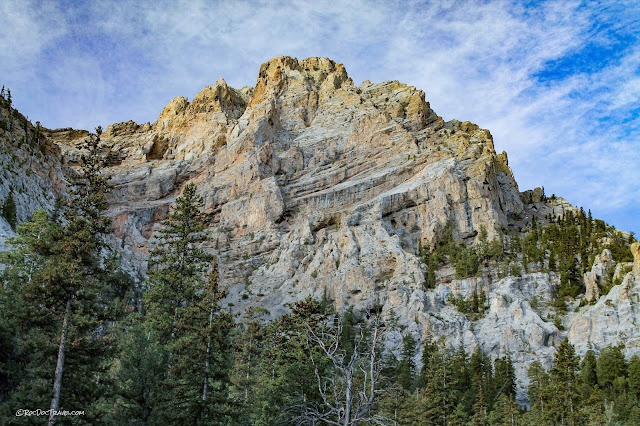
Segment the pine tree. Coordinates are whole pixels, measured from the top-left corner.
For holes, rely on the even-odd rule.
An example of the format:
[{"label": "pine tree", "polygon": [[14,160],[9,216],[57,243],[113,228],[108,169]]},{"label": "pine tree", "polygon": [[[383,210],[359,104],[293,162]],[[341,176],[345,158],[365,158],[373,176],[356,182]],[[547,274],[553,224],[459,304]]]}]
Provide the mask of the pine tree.
[{"label": "pine tree", "polygon": [[630,360],[628,368],[629,387],[629,391],[632,396],[637,400],[635,401],[640,401],[640,358],[638,355],[634,355]]},{"label": "pine tree", "polygon": [[451,357],[448,350],[444,344],[442,339],[431,357],[429,362],[427,383],[424,392],[426,396],[424,417],[428,424],[447,424],[447,417],[455,408],[456,402],[452,395],[452,389],[455,385]]},{"label": "pine tree", "polygon": [[550,378],[542,366],[539,361],[534,361],[529,368],[527,373],[529,380],[528,395],[531,406],[528,415],[531,424],[548,424],[552,414],[550,404],[551,393]]},{"label": "pine tree", "polygon": [[494,371],[494,383],[493,387],[496,393],[493,398],[495,400],[501,395],[505,395],[508,397],[515,397],[516,391],[515,371],[510,356],[495,359]]},{"label": "pine tree", "polygon": [[554,357],[554,362],[553,366],[550,370],[550,374],[553,391],[552,405],[551,410],[553,410],[557,421],[564,424],[575,424],[580,422],[580,414],[579,409],[580,405],[576,372],[578,369],[579,359],[575,354],[574,346],[565,338],[559,346]]},{"label": "pine tree", "polygon": [[489,424],[494,425],[513,426],[521,424],[520,413],[517,403],[516,403],[513,395],[509,396],[501,394],[494,405],[494,408],[488,416],[488,420]]},{"label": "pine tree", "polygon": [[17,224],[17,209],[14,197],[13,196],[13,191],[10,191],[8,197],[4,202],[1,209],[0,214],[15,231]]},{"label": "pine tree", "polygon": [[[107,208],[106,194],[111,188],[103,172],[105,162],[99,151],[101,128],[81,146],[89,154],[82,156],[81,173],[72,180],[73,188],[64,209],[64,224],[51,222],[44,212],[35,212],[32,221],[22,224],[18,229],[18,237],[10,241],[14,251],[3,255],[2,263],[6,263],[5,278],[13,298],[11,311],[20,326],[20,351],[25,360],[22,378],[10,396],[10,405],[42,407],[49,396],[51,412],[49,423],[54,424],[57,420],[56,411],[63,407],[71,410],[90,407],[103,395],[106,360],[112,339],[110,326],[122,313],[128,299],[127,292],[130,282],[124,274],[118,273],[118,259],[104,254],[108,252],[104,238],[110,230],[110,220],[102,214]],[[93,415],[99,415],[94,408]]]},{"label": "pine tree", "polygon": [[412,390],[415,384],[415,371],[416,367],[413,359],[415,355],[416,345],[416,341],[409,332],[403,337],[402,344],[402,352],[400,361],[397,370],[398,383],[406,390]]},{"label": "pine tree", "polygon": [[196,194],[196,186],[189,183],[184,189],[182,196],[177,198],[175,207],[162,222],[156,247],[150,252],[148,290],[145,295],[147,314],[146,322],[154,331],[159,340],[165,342],[175,341],[178,323],[182,319],[185,309],[204,285],[204,276],[214,257],[206,252],[200,247],[209,240],[204,233],[205,228],[204,217],[200,210],[203,205],[202,198]]},{"label": "pine tree", "polygon": [[200,212],[204,201],[196,193],[196,185],[188,184],[176,202],[175,208],[163,221],[158,244],[151,253],[149,277],[149,289],[145,295],[146,313],[145,321],[153,340],[161,345],[168,358],[166,369],[166,379],[161,381],[155,415],[174,423],[205,424],[224,424],[230,420],[232,406],[229,396],[230,373],[232,348],[230,338],[230,332],[234,325],[232,315],[220,307],[220,300],[226,296],[226,290],[219,287],[217,264],[212,262],[214,257],[202,250],[202,245],[210,241],[204,232],[205,228],[204,215]]},{"label": "pine tree", "polygon": [[[318,384],[315,374],[316,367],[321,377],[326,377],[329,362],[320,355],[320,349],[310,341],[308,329],[320,333],[328,327],[329,313],[327,305],[309,297],[288,306],[291,312],[272,321],[266,328],[265,346],[259,367],[260,375],[256,391],[257,399],[260,403],[255,414],[255,424],[265,425],[290,423],[294,413],[283,410],[283,407],[295,407],[302,401],[308,403],[319,403],[321,399],[318,390]],[[309,355],[309,350],[318,356],[312,359]]]},{"label": "pine tree", "polygon": [[462,404],[462,408],[470,413],[473,402],[473,382],[470,372],[468,359],[462,341],[453,354],[452,359],[452,376],[453,390],[452,395],[458,403],[458,405]]},{"label": "pine tree", "polygon": [[151,338],[151,334],[143,327],[142,318],[136,318],[121,339],[121,348],[118,365],[115,371],[116,394],[112,417],[116,424],[130,423],[144,425],[153,420],[153,411],[158,402],[159,396],[158,384],[165,378],[167,361],[167,354],[163,346]]},{"label": "pine tree", "polygon": [[475,398],[475,402],[473,406],[473,412],[472,425],[483,426],[487,423],[487,404],[484,393],[482,379],[476,376],[474,380],[474,388],[476,392]]},{"label": "pine tree", "polygon": [[587,388],[589,391],[597,384],[597,380],[596,365],[597,361],[595,353],[590,347],[586,353],[584,358],[581,363],[580,372],[580,378],[582,382]]},{"label": "pine tree", "polygon": [[430,328],[427,328],[424,337],[423,349],[422,351],[421,358],[422,366],[420,372],[420,377],[418,383],[418,387],[424,387],[428,382],[431,375],[429,369],[430,362],[433,355],[437,349],[437,344],[433,340],[433,336]]},{"label": "pine tree", "polygon": [[184,314],[178,323],[176,344],[172,346],[173,356],[170,360],[172,364],[168,377],[162,388],[166,390],[170,400],[162,408],[169,408],[169,415],[164,417],[191,424],[228,424],[231,420],[233,412],[233,404],[229,396],[230,374],[232,363],[232,345],[230,334],[234,325],[233,316],[227,311],[221,309],[220,302],[227,294],[226,289],[221,289],[218,284],[217,270],[214,263],[213,270],[201,291],[196,293],[194,298],[184,310]]},{"label": "pine tree", "polygon": [[436,257],[434,254],[432,254],[427,251],[425,255],[425,262],[427,265],[427,271],[425,283],[424,285],[425,289],[434,289],[436,286],[436,277],[435,273],[438,267]]},{"label": "pine tree", "polygon": [[241,407],[241,415],[245,416],[240,419],[240,423],[252,424],[255,420],[250,416],[255,413],[258,402],[256,396],[256,389],[258,385],[259,373],[258,367],[264,344],[264,326],[261,320],[264,315],[269,313],[265,308],[250,307],[245,313],[241,325],[241,331],[237,334],[236,341],[233,367],[231,372],[232,390]]},{"label": "pine tree", "polygon": [[601,351],[597,360],[596,368],[598,383],[599,386],[604,389],[612,389],[616,378],[626,376],[627,368],[625,358],[621,351],[620,347],[605,347]]}]

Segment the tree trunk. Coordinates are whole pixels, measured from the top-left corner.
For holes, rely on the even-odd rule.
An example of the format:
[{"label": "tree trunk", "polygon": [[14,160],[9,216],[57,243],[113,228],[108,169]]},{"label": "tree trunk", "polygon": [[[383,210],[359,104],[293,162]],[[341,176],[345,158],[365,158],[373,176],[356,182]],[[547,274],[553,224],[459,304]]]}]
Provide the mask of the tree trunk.
[{"label": "tree trunk", "polygon": [[149,386],[145,386],[144,403],[144,407],[141,418],[142,424],[144,426],[147,424],[148,419],[150,415],[149,400],[150,392],[150,388]]},{"label": "tree trunk", "polygon": [[57,418],[56,412],[60,410],[59,409],[61,386],[65,359],[66,341],[66,337],[68,329],[68,323],[73,301],[73,296],[70,296],[67,302],[65,313],[63,321],[61,334],[54,380],[53,393],[50,409],[50,414],[48,422],[49,425],[55,425]]},{"label": "tree trunk", "polygon": [[201,414],[201,418],[204,419],[206,415],[206,403],[208,391],[208,387],[210,367],[211,345],[211,338],[213,315],[213,307],[210,311],[209,321],[209,325],[207,339],[207,345],[205,365],[205,369],[203,389],[202,399],[203,401],[203,406]]},{"label": "tree trunk", "polygon": [[[347,373],[347,378],[346,382],[347,386],[346,388],[345,403],[345,415],[343,424],[346,426],[350,424],[351,411],[352,401],[351,402],[352,396],[351,394],[352,390],[353,380],[352,376],[352,372],[348,370]],[[352,367],[351,362],[349,367]]]}]

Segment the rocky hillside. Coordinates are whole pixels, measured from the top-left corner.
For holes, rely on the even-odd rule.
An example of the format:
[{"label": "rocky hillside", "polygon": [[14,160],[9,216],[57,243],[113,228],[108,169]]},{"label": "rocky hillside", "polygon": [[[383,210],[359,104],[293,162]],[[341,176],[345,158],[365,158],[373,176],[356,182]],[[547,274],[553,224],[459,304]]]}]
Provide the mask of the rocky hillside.
[{"label": "rocky hillside", "polygon": [[[562,277],[550,268],[547,252],[535,266],[515,251],[506,266],[488,259],[475,266],[473,273],[458,273],[451,254],[430,266],[424,253],[435,253],[443,242],[450,238],[460,250],[473,250],[489,242],[524,236],[577,209],[561,198],[545,196],[543,189],[520,192],[504,152],[496,154],[490,132],[467,121],[445,121],[431,109],[423,91],[396,81],[355,86],[343,66],[325,58],[296,59],[279,56],[262,65],[254,88],[231,89],[222,78],[199,93],[191,102],[180,96],[167,104],[155,123],[138,124],[130,121],[109,126],[103,136],[103,147],[113,158],[109,172],[117,188],[110,200],[115,233],[113,242],[140,280],[144,279],[148,254],[161,220],[186,183],[194,182],[204,199],[209,220],[210,250],[218,256],[222,276],[230,291],[228,305],[239,311],[257,305],[268,309],[273,317],[286,311],[285,304],[311,295],[331,298],[339,310],[353,304],[359,312],[392,313],[418,339],[428,330],[453,345],[464,344],[469,351],[477,345],[493,356],[512,355],[521,387],[527,384],[526,369],[534,359],[550,365],[557,344],[567,335],[582,354],[590,343],[596,348],[624,343],[626,354],[640,353],[640,253],[635,245],[635,269],[603,252],[590,266],[583,261],[587,294],[568,298],[569,314],[559,314],[555,302]],[[55,193],[62,188],[63,169],[70,173],[81,155],[76,146],[89,132],[71,129],[43,130],[46,149],[29,151],[19,138],[28,140],[34,129],[25,119],[2,133],[3,180],[0,186],[0,202],[13,190],[20,222],[37,207],[51,208]],[[479,312],[468,313],[454,302],[470,299],[475,293],[487,296]],[[603,296],[599,290],[615,270],[617,283]],[[390,349],[397,349],[401,339],[399,333],[387,342]],[[3,236],[11,233],[5,221],[1,221]]]},{"label": "rocky hillside", "polygon": [[53,210],[56,198],[65,188],[65,175],[63,168],[60,148],[44,135],[44,129],[33,125],[3,98],[0,101],[0,251],[5,249],[4,242],[6,238],[14,235],[17,224],[30,219],[32,212],[38,209]]}]

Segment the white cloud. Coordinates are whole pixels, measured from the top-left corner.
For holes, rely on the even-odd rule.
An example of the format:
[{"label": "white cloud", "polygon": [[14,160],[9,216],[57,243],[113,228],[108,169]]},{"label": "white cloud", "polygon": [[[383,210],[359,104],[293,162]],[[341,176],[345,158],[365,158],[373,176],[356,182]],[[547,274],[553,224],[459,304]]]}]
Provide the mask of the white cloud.
[{"label": "white cloud", "polygon": [[[344,64],[357,85],[362,81],[400,80],[424,90],[433,108],[446,119],[471,120],[491,130],[498,150],[506,149],[522,189],[538,185],[605,215],[619,208],[640,213],[639,139],[640,69],[640,4],[631,0],[612,2],[555,0],[524,7],[521,2],[468,0],[464,1],[256,1],[210,2],[205,0],[177,1],[94,2],[85,7],[86,21],[79,21],[76,9],[16,1],[1,3],[0,27],[0,72],[10,63],[14,82],[19,80],[14,71],[32,68],[48,70],[24,74],[24,87],[55,94],[29,105],[30,113],[46,114],[58,126],[73,124],[88,127],[123,120],[152,121],[173,96],[190,96],[223,76],[232,86],[254,85],[259,65],[273,56],[327,56]],[[612,48],[611,59],[599,66],[600,57],[589,58],[585,51]],[[57,48],[58,59],[49,63],[42,53]],[[636,40],[620,44],[623,38]]]},{"label": "white cloud", "polygon": [[66,22],[59,10],[50,1],[3,0],[0,4],[0,77],[5,78],[15,78],[19,75],[32,77],[35,67],[44,50],[63,36],[67,30]]}]

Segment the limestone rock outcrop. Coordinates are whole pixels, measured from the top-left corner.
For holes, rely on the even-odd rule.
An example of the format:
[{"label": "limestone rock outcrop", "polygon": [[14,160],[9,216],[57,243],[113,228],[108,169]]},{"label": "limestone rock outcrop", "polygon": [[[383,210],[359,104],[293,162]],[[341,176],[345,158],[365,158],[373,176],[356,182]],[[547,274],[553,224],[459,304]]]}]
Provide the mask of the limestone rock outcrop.
[{"label": "limestone rock outcrop", "polygon": [[[30,219],[32,212],[38,209],[52,210],[55,204],[55,199],[65,186],[65,176],[62,165],[60,148],[47,138],[43,130],[31,124],[23,115],[16,111],[0,104],[0,210],[10,198],[15,202],[16,225]],[[15,235],[15,230],[0,213],[0,250],[6,249],[4,242],[7,238]]]},{"label": "limestone rock outcrop", "polygon": [[[640,353],[637,343],[638,293],[640,262],[637,256],[633,272],[593,306],[582,307],[562,320],[569,333],[559,329],[551,303],[559,280],[555,274],[539,272],[501,279],[495,271],[485,270],[477,277],[457,281],[454,270],[438,270],[439,284],[434,290],[423,289],[426,270],[418,255],[419,248],[434,248],[449,227],[456,241],[471,247],[485,230],[488,238],[528,229],[534,216],[540,223],[576,208],[560,197],[546,198],[541,188],[520,193],[505,152],[496,154],[491,133],[467,121],[445,121],[431,109],[423,91],[396,81],[355,85],[342,65],[323,57],[299,60],[280,56],[261,65],[255,88],[231,89],[222,78],[202,91],[190,102],[182,96],[171,100],[154,123],[138,124],[131,121],[110,125],[103,134],[103,150],[114,158],[108,171],[117,188],[109,197],[115,233],[112,241],[137,278],[144,279],[149,251],[155,244],[155,231],[186,183],[195,183],[205,203],[211,246],[205,248],[217,256],[222,279],[230,290],[227,304],[237,311],[256,304],[269,310],[272,318],[286,311],[286,304],[310,295],[331,297],[339,310],[351,304],[362,312],[395,312],[406,329],[420,339],[429,328],[436,337],[446,336],[451,345],[480,346],[492,356],[510,354],[515,362],[521,391],[527,384],[526,369],[533,359],[550,366],[557,343],[567,335],[581,352],[589,341],[600,346],[617,342],[628,344],[628,353]],[[61,171],[77,165],[81,154],[76,145],[89,134],[85,130],[61,129],[46,132],[52,151],[47,188],[62,188]],[[488,311],[479,321],[458,313],[449,300],[449,295],[467,295],[481,289],[488,295]],[[591,274],[590,299],[596,299],[599,280],[613,268],[604,252]],[[27,182],[27,176],[19,175],[12,179]]]},{"label": "limestone rock outcrop", "polygon": [[611,251],[605,248],[602,253],[596,256],[591,270],[584,274],[584,279],[586,291],[585,292],[585,299],[589,302],[599,299],[600,295],[600,289],[605,282],[606,278],[610,276],[613,271],[613,269],[616,265],[612,257]]},{"label": "limestone rock outcrop", "polygon": [[593,306],[587,306],[576,314],[570,314],[568,321],[570,325],[568,335],[579,353],[584,353],[589,343],[597,350],[609,345],[623,345],[625,354],[640,354],[640,270],[638,266],[640,262],[640,251],[636,242],[631,246],[634,257],[634,269],[623,277],[622,283],[613,287],[606,296],[602,296]]}]

